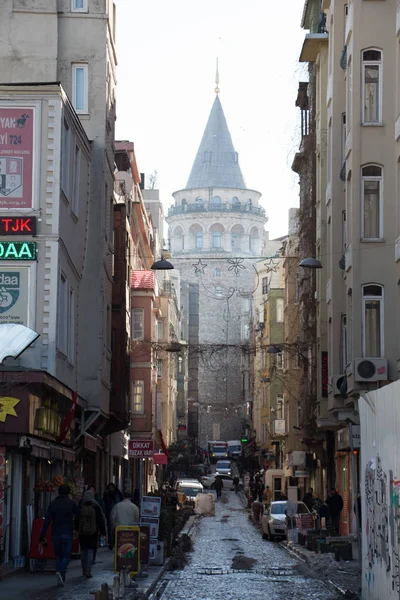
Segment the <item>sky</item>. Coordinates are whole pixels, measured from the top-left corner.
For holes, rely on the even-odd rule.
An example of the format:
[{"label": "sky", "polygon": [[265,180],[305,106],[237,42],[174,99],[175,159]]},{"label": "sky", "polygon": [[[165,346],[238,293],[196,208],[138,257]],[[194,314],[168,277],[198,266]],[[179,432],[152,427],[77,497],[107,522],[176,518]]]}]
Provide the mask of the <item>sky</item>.
[{"label": "sky", "polygon": [[272,238],[284,235],[288,229],[288,208],[298,205],[298,179],[291,169],[291,164],[299,143],[299,109],[295,107],[298,81],[307,80],[305,67],[297,62],[306,32],[300,26],[304,2],[299,0],[143,0],[117,0],[117,110],[116,139],[133,141],[139,170],[147,175],[157,170],[160,195],[166,208],[173,203],[172,193],[185,187],[214,100],[216,58],[219,58],[220,98],[247,187],[262,192],[261,203],[270,219],[266,227]]}]

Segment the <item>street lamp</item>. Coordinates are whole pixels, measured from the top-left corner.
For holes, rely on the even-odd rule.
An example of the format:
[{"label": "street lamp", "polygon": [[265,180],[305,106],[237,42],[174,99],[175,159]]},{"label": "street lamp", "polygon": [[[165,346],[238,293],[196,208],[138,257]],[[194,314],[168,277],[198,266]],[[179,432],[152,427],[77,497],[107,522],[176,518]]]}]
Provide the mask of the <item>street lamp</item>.
[{"label": "street lamp", "polygon": [[313,257],[309,258],[306,258],[301,261],[299,265],[301,267],[311,269],[318,269],[323,268],[321,262],[317,259]]},{"label": "street lamp", "polygon": [[174,269],[174,267],[171,263],[161,256],[161,259],[155,261],[151,267],[152,270],[169,270]]},{"label": "street lamp", "polygon": [[282,352],[282,350],[279,346],[272,344],[267,348],[266,352],[270,354],[277,354]]}]

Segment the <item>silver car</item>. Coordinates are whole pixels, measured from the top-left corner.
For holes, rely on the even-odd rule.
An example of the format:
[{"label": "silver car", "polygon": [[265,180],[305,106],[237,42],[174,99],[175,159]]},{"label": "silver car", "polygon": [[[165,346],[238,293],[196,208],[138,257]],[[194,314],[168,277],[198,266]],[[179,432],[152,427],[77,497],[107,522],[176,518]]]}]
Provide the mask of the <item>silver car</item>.
[{"label": "silver car", "polygon": [[[264,539],[273,540],[278,537],[286,537],[286,518],[285,510],[286,512],[287,501],[276,501],[271,503],[270,508],[265,510],[262,519],[262,534]],[[310,512],[307,506],[302,502],[298,502],[296,514],[306,514]]]}]

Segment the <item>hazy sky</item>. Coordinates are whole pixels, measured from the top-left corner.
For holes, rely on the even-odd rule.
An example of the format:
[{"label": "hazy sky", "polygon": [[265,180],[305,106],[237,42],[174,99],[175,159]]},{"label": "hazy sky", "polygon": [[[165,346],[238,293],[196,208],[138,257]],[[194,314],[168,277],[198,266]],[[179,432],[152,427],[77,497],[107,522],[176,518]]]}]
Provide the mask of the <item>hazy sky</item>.
[{"label": "hazy sky", "polygon": [[126,139],[134,142],[139,169],[147,175],[157,169],[159,176],[158,184],[165,207],[171,206],[172,192],[185,187],[214,99],[216,57],[219,56],[220,97],[247,187],[258,190],[262,193],[261,201],[269,216],[267,227],[272,238],[287,233],[287,213],[289,207],[298,205],[298,183],[290,167],[298,142],[298,110],[295,106],[298,81],[305,78],[305,69],[297,63],[305,33],[300,26],[304,0],[144,0],[116,0],[117,8],[117,139]]}]

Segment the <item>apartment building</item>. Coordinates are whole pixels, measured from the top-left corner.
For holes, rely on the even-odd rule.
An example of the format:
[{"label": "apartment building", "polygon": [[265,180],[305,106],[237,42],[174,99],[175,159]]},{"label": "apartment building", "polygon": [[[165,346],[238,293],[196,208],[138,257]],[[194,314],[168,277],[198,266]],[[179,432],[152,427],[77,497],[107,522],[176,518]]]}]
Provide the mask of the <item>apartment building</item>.
[{"label": "apartment building", "polygon": [[[4,394],[18,399],[22,421],[18,427],[10,420],[12,438],[2,439],[1,443],[12,447],[14,466],[7,476],[11,495],[6,498],[6,525],[20,523],[7,541],[9,565],[22,553],[26,533],[17,514],[29,502],[35,507],[35,515],[43,516],[48,496],[27,491],[59,474],[67,476],[79,494],[82,482],[95,483],[102,490],[113,471],[105,439],[116,427],[109,409],[110,384],[112,288],[115,86],[115,7],[109,0],[5,0],[0,7],[0,37],[6,41],[0,49],[2,127],[12,126],[10,131],[2,131],[2,155],[6,172],[1,183],[0,218],[25,217],[36,222],[36,240],[26,237],[28,246],[15,244],[14,257],[10,250],[3,254],[4,277],[9,276],[10,294],[15,300],[24,298],[24,309],[15,302],[10,317],[37,329],[41,337],[17,361],[5,363],[1,369]],[[68,447],[68,439],[75,422],[74,453]],[[22,399],[13,388],[16,378],[24,387]],[[14,269],[12,260],[19,255],[19,269]],[[37,466],[36,472],[30,468],[30,456]],[[9,242],[1,235],[2,244]]]}]

